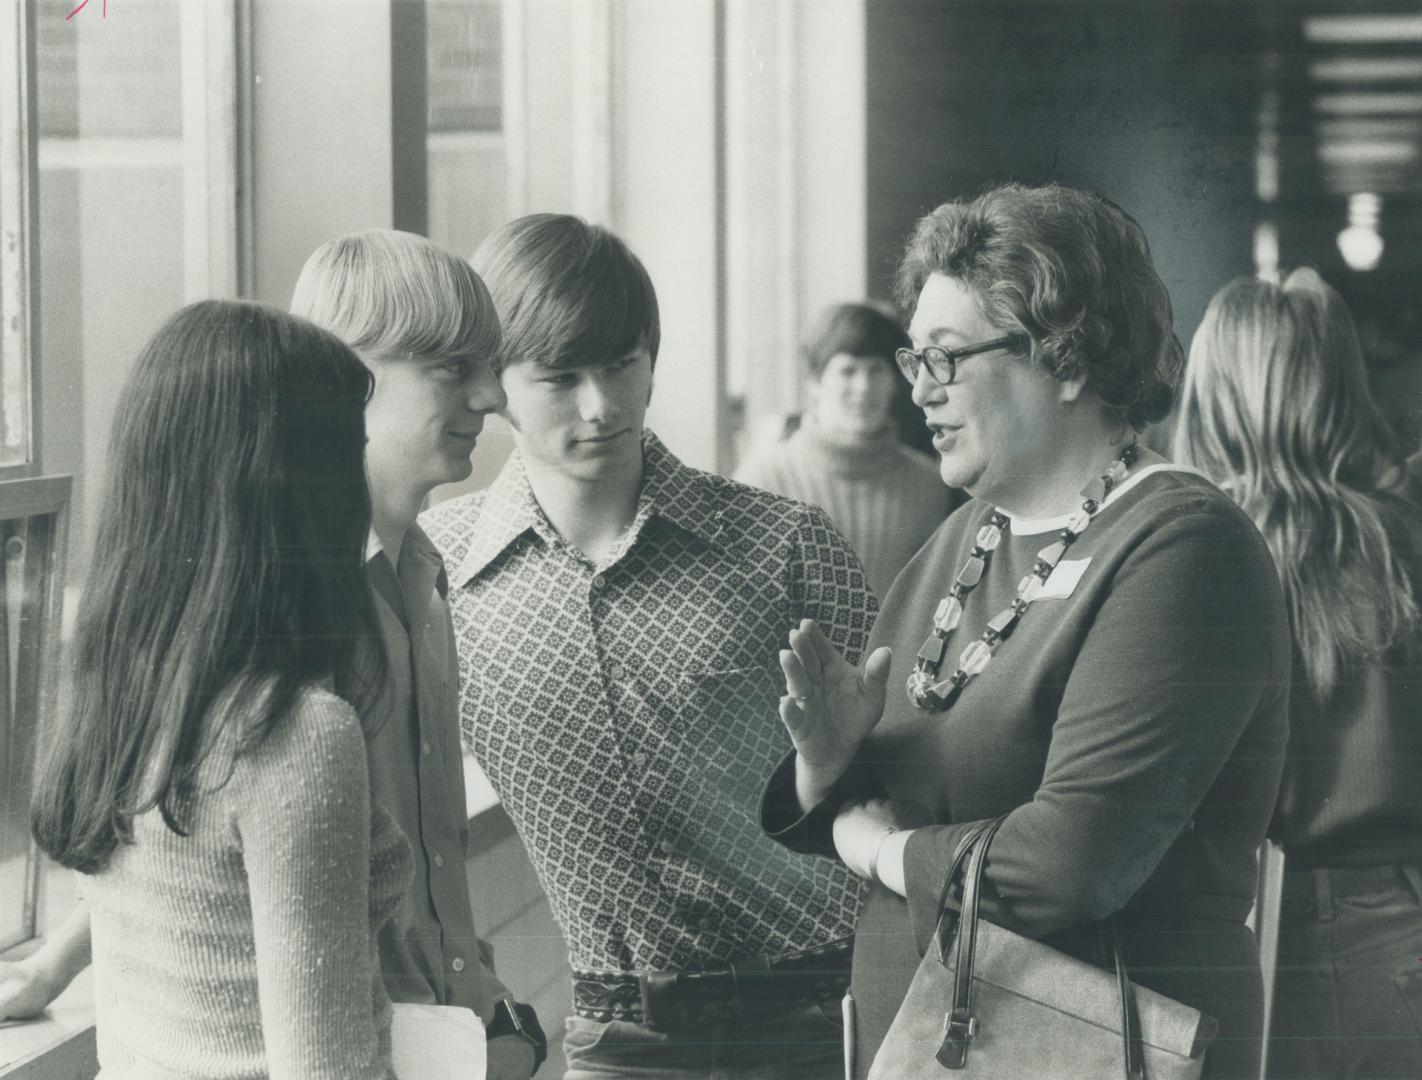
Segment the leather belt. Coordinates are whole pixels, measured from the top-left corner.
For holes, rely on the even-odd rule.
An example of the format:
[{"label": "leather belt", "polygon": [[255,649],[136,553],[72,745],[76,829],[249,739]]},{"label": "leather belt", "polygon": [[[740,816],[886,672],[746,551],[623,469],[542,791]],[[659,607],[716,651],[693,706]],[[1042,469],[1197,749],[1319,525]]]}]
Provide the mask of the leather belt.
[{"label": "leather belt", "polygon": [[1284,900],[1317,902],[1320,907],[1330,907],[1332,899],[1369,893],[1382,888],[1398,888],[1422,891],[1413,883],[1422,877],[1422,868],[1403,864],[1380,864],[1355,866],[1326,866],[1314,867],[1286,865],[1282,894]]},{"label": "leather belt", "polygon": [[578,1016],[597,1021],[625,1020],[667,1030],[738,1020],[745,1016],[766,1017],[786,1012],[800,1004],[842,998],[850,982],[851,939],[841,939],[813,949],[773,958],[762,955],[732,962],[727,968],[638,973],[573,971],[573,1007]]}]

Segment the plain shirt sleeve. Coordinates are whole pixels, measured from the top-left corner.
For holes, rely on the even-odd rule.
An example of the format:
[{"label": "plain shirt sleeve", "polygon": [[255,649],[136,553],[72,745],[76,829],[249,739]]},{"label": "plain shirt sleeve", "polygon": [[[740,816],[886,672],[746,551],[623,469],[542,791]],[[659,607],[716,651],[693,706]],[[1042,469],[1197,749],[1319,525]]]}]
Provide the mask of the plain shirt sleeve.
[{"label": "plain shirt sleeve", "polygon": [[356,714],[342,702],[329,699],[297,709],[254,751],[240,759],[232,783],[238,784],[235,820],[250,893],[258,979],[258,997],[271,1080],[331,1078],[381,1080],[391,1076],[387,1010],[382,1010],[386,1031],[377,1030],[376,1007],[384,992],[375,978],[369,904],[371,806],[364,741]]},{"label": "plain shirt sleeve", "polygon": [[[1075,660],[1054,725],[1042,782],[1031,801],[1008,814],[991,848],[983,900],[985,918],[1020,932],[1039,935],[1116,913],[1139,890],[1186,827],[1266,695],[1279,693],[1276,675],[1288,665],[1278,632],[1283,616],[1272,566],[1258,538],[1242,531],[1240,522],[1222,512],[1190,511],[1153,532],[1126,558]],[[955,848],[973,822],[917,828],[905,846],[905,873],[911,920],[926,938]],[[1010,641],[995,663],[1010,663]]]}]

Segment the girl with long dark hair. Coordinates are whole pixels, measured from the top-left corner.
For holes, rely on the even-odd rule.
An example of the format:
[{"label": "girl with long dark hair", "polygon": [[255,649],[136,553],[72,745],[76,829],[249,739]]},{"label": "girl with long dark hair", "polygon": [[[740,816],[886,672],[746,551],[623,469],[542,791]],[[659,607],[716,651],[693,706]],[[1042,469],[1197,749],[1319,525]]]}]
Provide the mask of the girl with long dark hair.
[{"label": "girl with long dark hair", "polygon": [[168,321],[140,355],[120,401],[107,467],[106,495],[74,642],[74,704],[56,726],[42,755],[32,822],[39,844],[60,863],[82,872],[92,927],[99,1059],[106,1077],[390,1077],[389,1008],[374,958],[374,933],[398,903],[409,877],[409,851],[401,832],[368,795],[365,738],[356,710],[328,689],[335,682],[373,694],[380,659],[355,654],[377,639],[361,564],[371,516],[363,469],[364,409],[372,379],[358,358],[335,337],[300,319],[248,303],[209,301],[188,306]]}]

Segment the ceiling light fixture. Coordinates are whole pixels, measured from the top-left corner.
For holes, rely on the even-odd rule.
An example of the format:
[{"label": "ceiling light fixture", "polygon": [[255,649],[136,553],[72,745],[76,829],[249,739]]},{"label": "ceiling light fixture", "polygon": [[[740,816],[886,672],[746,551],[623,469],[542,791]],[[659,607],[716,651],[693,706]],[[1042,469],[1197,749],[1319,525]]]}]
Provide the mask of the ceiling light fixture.
[{"label": "ceiling light fixture", "polygon": [[1380,93],[1341,93],[1320,95],[1314,98],[1314,109],[1319,112],[1334,115],[1366,115],[1370,114],[1399,115],[1422,113],[1422,92],[1404,92]]},{"label": "ceiling light fixture", "polygon": [[1305,38],[1310,42],[1326,44],[1384,42],[1422,41],[1422,15],[1348,15],[1344,16],[1320,16],[1305,18],[1303,24]]},{"label": "ceiling light fixture", "polygon": [[1391,140],[1339,139],[1323,141],[1318,145],[1318,156],[1329,163],[1352,163],[1374,165],[1406,164],[1415,161],[1418,156],[1418,146],[1411,141]]},{"label": "ceiling light fixture", "polygon": [[1312,61],[1308,67],[1309,76],[1316,81],[1360,83],[1371,82],[1422,80],[1422,57],[1352,56]]},{"label": "ceiling light fixture", "polygon": [[1382,201],[1379,195],[1369,192],[1354,192],[1348,199],[1348,225],[1338,234],[1337,243],[1341,256],[1350,269],[1361,272],[1373,271],[1379,263],[1384,249],[1384,242],[1378,230]]}]

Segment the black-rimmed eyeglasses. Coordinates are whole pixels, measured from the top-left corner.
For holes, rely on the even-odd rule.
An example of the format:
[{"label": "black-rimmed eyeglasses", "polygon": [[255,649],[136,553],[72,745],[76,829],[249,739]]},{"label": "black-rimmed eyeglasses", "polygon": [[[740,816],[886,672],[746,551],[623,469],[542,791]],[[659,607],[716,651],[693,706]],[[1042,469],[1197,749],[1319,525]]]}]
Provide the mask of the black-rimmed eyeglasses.
[{"label": "black-rimmed eyeglasses", "polygon": [[951,385],[956,377],[957,362],[967,357],[999,349],[1018,351],[1025,346],[1028,340],[1026,335],[1018,333],[953,349],[932,345],[925,346],[921,349],[900,348],[895,351],[895,361],[901,373],[911,383],[915,383],[921,365],[926,364],[932,376],[942,385]]}]

